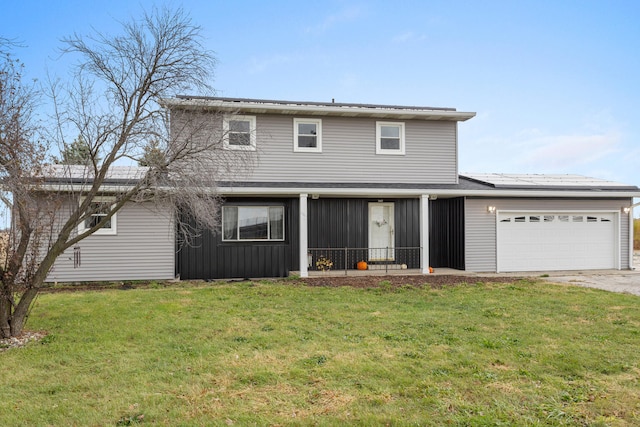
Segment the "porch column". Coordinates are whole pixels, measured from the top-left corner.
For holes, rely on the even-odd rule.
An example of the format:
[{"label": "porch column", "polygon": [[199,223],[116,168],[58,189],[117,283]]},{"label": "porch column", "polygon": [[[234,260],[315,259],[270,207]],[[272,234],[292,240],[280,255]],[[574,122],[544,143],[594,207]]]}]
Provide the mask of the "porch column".
[{"label": "porch column", "polygon": [[308,236],[307,213],[307,202],[308,194],[302,192],[299,196],[299,269],[300,277],[304,278],[308,277]]},{"label": "porch column", "polygon": [[429,194],[424,194],[420,196],[420,236],[421,256],[420,265],[422,274],[429,274],[429,203]]}]

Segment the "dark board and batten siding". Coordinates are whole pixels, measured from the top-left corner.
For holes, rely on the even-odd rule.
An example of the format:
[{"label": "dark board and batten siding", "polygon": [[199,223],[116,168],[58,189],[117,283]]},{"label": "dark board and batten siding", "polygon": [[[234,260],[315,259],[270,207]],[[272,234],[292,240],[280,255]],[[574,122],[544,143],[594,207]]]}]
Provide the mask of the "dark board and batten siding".
[{"label": "dark board and batten siding", "polygon": [[[378,200],[366,199],[321,198],[316,200],[309,200],[308,209],[308,248],[360,249],[369,247],[369,203]],[[384,202],[394,202],[395,238],[395,248],[419,248],[420,240],[419,221],[420,217],[419,206],[419,199],[384,199]],[[419,249],[414,255],[408,252],[398,251],[396,263],[406,263],[409,268],[419,268]],[[334,269],[344,269],[344,257],[334,260]],[[354,268],[354,265],[348,265],[347,268]],[[362,255],[366,257],[366,250]]]},{"label": "dark board and batten siding", "polygon": [[[188,245],[178,245],[176,274],[185,279],[204,279],[266,277],[282,277],[299,269],[298,232],[299,199],[227,199],[225,203],[235,205],[285,205],[285,242],[223,242],[219,232],[205,231]],[[368,248],[369,226],[369,203],[378,201],[371,199],[321,198],[308,200],[308,248],[313,249],[343,249]],[[430,266],[445,267],[464,269],[464,200],[460,198],[430,201]],[[404,199],[385,199],[384,202],[394,202],[395,236],[396,248],[420,248],[420,202],[418,198]],[[419,249],[415,253],[398,251],[396,262],[407,264],[408,268],[419,268]],[[344,269],[345,261],[344,257],[335,259],[334,269]]]},{"label": "dark board and batten siding", "polygon": [[440,199],[429,201],[429,258],[430,266],[437,268],[452,268],[460,270],[465,270],[465,227],[464,198],[454,198],[450,199]]},{"label": "dark board and batten siding", "polygon": [[[229,205],[278,206],[285,206],[285,241],[222,242],[220,230],[205,230],[188,244],[179,242],[176,249],[177,253],[176,273],[182,279],[254,278],[263,277],[286,277],[291,270],[297,270],[299,265],[298,244],[299,227],[298,229],[299,199],[234,199],[229,198],[224,202]],[[193,219],[189,218],[190,225],[195,226]]]}]

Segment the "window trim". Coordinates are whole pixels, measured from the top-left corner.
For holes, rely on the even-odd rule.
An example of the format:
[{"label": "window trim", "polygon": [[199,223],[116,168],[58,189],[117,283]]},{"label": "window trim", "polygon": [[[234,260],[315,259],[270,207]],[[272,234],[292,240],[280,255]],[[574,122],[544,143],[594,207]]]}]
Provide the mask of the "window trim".
[{"label": "window trim", "polygon": [[[286,210],[284,205],[226,205],[222,207],[222,223],[221,238],[222,242],[234,243],[253,242],[284,242],[286,239],[286,230],[285,226],[286,220]],[[278,239],[270,238],[271,233],[270,229],[271,225],[269,219],[267,222],[268,232],[269,238],[265,239],[240,239],[240,228],[239,220],[236,226],[236,234],[237,238],[233,239],[229,239],[225,238],[225,212],[227,208],[234,208],[238,209],[245,208],[263,208],[267,209],[267,218],[269,218],[269,210],[272,208],[278,208],[282,209],[282,238]]]},{"label": "window trim", "polygon": [[[225,149],[233,150],[256,151],[256,116],[246,115],[226,115],[223,119],[223,145]],[[229,143],[229,133],[230,135],[229,125],[230,121],[249,121],[249,145],[233,145]]]},{"label": "window trim", "polygon": [[[294,133],[293,148],[294,152],[303,152],[322,153],[322,119],[315,119],[297,118],[293,118]],[[299,147],[299,124],[316,124],[316,147]]]},{"label": "window trim", "polygon": [[[376,154],[387,155],[405,155],[405,122],[399,122],[376,121]],[[399,149],[388,149],[382,148],[381,140],[382,136],[382,126],[395,127],[399,127]]]},{"label": "window trim", "polygon": [[[116,212],[110,217],[111,223],[111,227],[107,228],[101,227],[91,234],[93,235],[117,235],[117,217],[118,213]],[[107,202],[111,203],[112,208],[115,203],[115,197],[111,196],[96,196],[92,199],[92,203],[103,203]],[[78,226],[78,233],[80,234],[85,232],[90,229],[85,226],[86,221],[91,217],[98,216],[104,216],[104,214],[92,214],[82,220],[82,221]],[[80,205],[87,197],[83,197],[78,201]]]}]

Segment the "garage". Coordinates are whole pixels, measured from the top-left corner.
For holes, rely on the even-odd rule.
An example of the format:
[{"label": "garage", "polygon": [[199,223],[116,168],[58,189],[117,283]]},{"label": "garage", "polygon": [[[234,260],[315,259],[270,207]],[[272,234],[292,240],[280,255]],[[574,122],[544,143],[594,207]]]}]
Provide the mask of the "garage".
[{"label": "garage", "polygon": [[619,230],[618,221],[619,213],[610,211],[578,212],[498,211],[496,231],[497,259],[497,270],[501,272],[597,269],[619,269],[619,245],[618,240]]}]

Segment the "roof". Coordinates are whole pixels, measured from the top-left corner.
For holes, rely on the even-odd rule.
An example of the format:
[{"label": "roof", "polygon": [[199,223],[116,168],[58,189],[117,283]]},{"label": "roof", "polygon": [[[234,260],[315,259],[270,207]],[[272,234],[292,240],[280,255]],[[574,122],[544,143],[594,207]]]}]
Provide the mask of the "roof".
[{"label": "roof", "polygon": [[[615,198],[640,197],[640,187],[579,175],[475,173],[460,175],[456,184],[404,183],[328,183],[306,182],[220,182],[216,190],[222,195],[288,195],[293,196],[303,193],[329,195],[341,197],[413,197],[424,194],[442,197],[569,197],[592,198]],[[62,189],[67,190],[84,188],[93,182],[93,173],[91,168],[77,165],[50,165],[44,171],[45,179],[52,189]],[[133,184],[144,176],[149,168],[134,166],[113,166],[109,169],[102,187],[104,191],[119,191]]]},{"label": "roof", "polygon": [[[46,182],[51,183],[65,183],[69,184],[78,183],[83,184],[93,182],[94,174],[93,168],[88,167],[81,165],[49,165],[43,168],[42,174]],[[148,167],[130,166],[111,166],[107,171],[104,182],[106,184],[120,184],[133,183],[143,178],[148,170]]]},{"label": "roof", "polygon": [[587,189],[594,190],[626,190],[639,191],[638,187],[612,181],[572,174],[514,174],[492,173],[466,173],[460,176],[497,189],[538,189],[561,190]]},{"label": "roof", "polygon": [[366,104],[325,102],[315,102],[272,100],[240,98],[210,97],[179,95],[174,98],[163,100],[163,105],[172,108],[199,109],[207,109],[242,113],[263,114],[275,113],[289,115],[333,116],[350,117],[366,117],[382,119],[411,120],[428,120],[465,121],[475,116],[476,112],[459,112],[452,108]]},{"label": "roof", "polygon": [[640,187],[574,175],[518,175],[496,174],[466,174],[460,176],[457,184],[406,183],[327,183],[293,182],[221,182],[218,189],[221,194],[234,195],[292,195],[303,193],[342,197],[414,197],[425,194],[437,197],[489,197],[582,198],[623,198],[640,197]]}]

